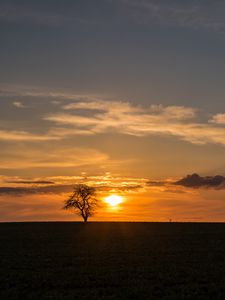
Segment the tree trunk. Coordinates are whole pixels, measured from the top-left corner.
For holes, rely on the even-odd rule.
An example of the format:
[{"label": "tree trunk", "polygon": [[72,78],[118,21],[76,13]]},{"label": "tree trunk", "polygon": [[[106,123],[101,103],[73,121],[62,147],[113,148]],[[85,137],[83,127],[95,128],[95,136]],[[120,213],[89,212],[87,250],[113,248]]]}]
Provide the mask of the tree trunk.
[{"label": "tree trunk", "polygon": [[86,224],[88,220],[88,217],[87,216],[83,216],[84,222]]},{"label": "tree trunk", "polygon": [[85,224],[87,223],[88,217],[83,210],[82,212],[81,210],[81,215]]}]

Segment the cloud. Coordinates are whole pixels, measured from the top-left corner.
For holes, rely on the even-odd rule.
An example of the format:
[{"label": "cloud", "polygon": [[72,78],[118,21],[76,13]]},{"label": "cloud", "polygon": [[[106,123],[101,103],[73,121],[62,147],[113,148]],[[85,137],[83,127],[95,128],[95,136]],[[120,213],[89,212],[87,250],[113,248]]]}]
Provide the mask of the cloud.
[{"label": "cloud", "polygon": [[[76,184],[87,184],[91,186],[95,187],[100,194],[107,192],[108,193],[118,193],[137,192],[144,188],[146,179],[140,178],[118,177],[114,177],[106,173],[105,175],[87,176],[63,176],[50,177],[37,180],[38,179],[31,179],[27,180],[23,178],[17,178],[19,177],[12,178],[4,176],[0,179],[0,195],[16,195],[20,196],[28,194],[58,194],[67,193],[71,192]],[[6,187],[5,184],[9,184]]]},{"label": "cloud", "polygon": [[[33,178],[33,181],[52,181],[56,184],[44,186],[25,184],[26,186],[17,185],[13,183],[6,186],[0,186],[0,204],[1,210],[0,221],[29,221],[72,220],[76,220],[76,216],[67,214],[62,210],[63,202],[70,194],[75,184],[80,183],[86,183],[98,188],[100,202],[106,196],[112,193],[117,193],[124,197],[124,201],[119,209],[115,211],[103,205],[98,211],[94,219],[100,221],[106,220],[137,221],[167,221],[172,218],[175,221],[194,221],[198,220],[211,221],[224,221],[224,209],[225,205],[224,196],[224,190],[220,189],[190,188],[184,186],[172,184],[176,179],[167,179],[164,186],[145,186],[148,181],[146,178],[137,178],[113,176],[109,173],[89,176],[86,173],[79,176],[57,176],[38,178]],[[27,178],[0,176],[0,183],[17,179],[25,182]],[[164,181],[150,180],[151,184]],[[30,177],[28,181],[32,180]]]},{"label": "cloud", "polygon": [[[1,221],[23,220],[63,220],[67,219],[67,215],[62,210],[63,201],[69,196],[72,191],[75,184],[84,183],[97,188],[98,194],[100,201],[110,194],[118,194],[123,196],[125,201],[117,212],[109,210],[103,205],[96,215],[97,220],[103,220],[113,218],[114,212],[115,220],[120,219],[120,214],[123,220],[161,221],[172,219],[178,221],[187,220],[204,218],[204,220],[214,221],[218,220],[217,215],[223,222],[224,216],[222,213],[225,204],[224,199],[224,190],[213,186],[212,188],[206,190],[205,185],[197,188],[173,184],[178,181],[174,179],[156,180],[149,180],[145,178],[124,177],[114,176],[109,173],[101,175],[95,175],[89,176],[85,174],[78,176],[56,176],[30,179],[15,177],[0,176],[0,185],[4,184],[8,181],[24,181],[23,187],[20,183],[11,183],[8,185],[0,186],[0,191]],[[41,180],[42,182],[50,181],[55,184],[40,185]],[[29,182],[38,182],[31,186]],[[203,177],[204,178],[214,178],[212,177]]]},{"label": "cloud", "polygon": [[[92,94],[84,93],[69,92],[65,90],[60,90],[56,88],[52,89],[40,86],[22,85],[10,84],[6,84],[0,83],[0,96],[3,97],[22,97],[30,99],[31,98],[35,98],[41,100],[41,98],[48,98],[43,100],[47,101],[49,98],[50,104],[51,102],[54,106],[59,105],[69,100],[84,102],[87,101],[98,101],[102,99],[102,95],[96,94],[90,93]],[[112,97],[105,96],[104,99],[106,100]]]},{"label": "cloud", "polygon": [[50,186],[30,187],[0,187],[0,196],[3,195],[13,195],[22,196],[28,194],[59,194],[71,192],[73,190],[73,186],[71,185],[50,185]]},{"label": "cloud", "polygon": [[224,128],[219,127],[212,122],[201,123],[197,121],[197,111],[195,108],[179,106],[172,106],[152,105],[148,107],[136,106],[128,102],[116,101],[90,100],[85,101],[77,101],[63,106],[64,112],[50,114],[44,117],[44,120],[51,121],[58,126],[53,128],[51,132],[57,136],[57,129],[59,135],[91,135],[112,132],[136,136],[163,135],[175,136],[185,141],[195,144],[200,144],[215,143],[225,145],[225,133]]},{"label": "cloud", "polygon": [[7,141],[43,141],[54,140],[58,140],[59,138],[59,137],[51,135],[42,135],[31,133],[25,131],[7,130],[0,130],[0,140]]},{"label": "cloud", "polygon": [[[47,141],[60,140],[77,136],[88,136],[113,132],[114,133],[143,137],[153,135],[159,135],[172,136],[188,142],[194,144],[202,145],[210,143],[225,145],[225,131],[223,125],[225,125],[225,114],[222,113],[216,114],[206,121],[198,121],[206,119],[202,112],[193,107],[175,106],[152,105],[146,106],[133,104],[127,101],[114,100],[106,97],[104,99],[98,95],[81,94],[42,90],[37,88],[19,87],[15,86],[11,88],[3,85],[0,94],[4,95],[8,95],[40,98],[45,97],[49,97],[49,104],[47,112],[41,116],[40,122],[36,123],[37,129],[41,128],[41,132],[45,134],[39,134],[22,130],[12,130],[13,119],[10,126],[10,130],[5,129],[0,129],[0,140],[9,141]],[[51,103],[57,100],[57,105]],[[51,108],[53,112],[48,112]],[[19,123],[17,122],[17,129]]]},{"label": "cloud", "polygon": [[[153,105],[149,107],[135,106],[127,102],[115,101],[104,101],[101,100],[97,101],[92,101],[78,102],[63,106],[64,110],[75,110],[76,114],[66,113],[62,113],[50,114],[43,119],[62,125],[70,125],[70,134],[72,134],[71,128],[75,130],[75,135],[77,130],[92,134],[102,133],[110,131],[115,131],[120,133],[138,136],[142,136],[150,134],[163,133],[174,134],[176,135],[176,131],[180,133],[180,128],[174,128],[182,125],[178,123],[191,119],[195,116],[196,110],[188,107],[176,106],[163,107],[162,105]],[[168,125],[169,122],[173,125],[173,129],[164,126]],[[85,115],[83,114],[83,109],[90,113]],[[60,126],[59,131],[64,130]],[[65,133],[68,128],[64,131]]]},{"label": "cloud", "polygon": [[20,108],[24,108],[25,107],[23,103],[19,101],[14,101],[13,104],[15,107]]},{"label": "cloud", "polygon": [[[135,22],[149,25],[155,24],[184,27],[184,28],[201,29],[224,34],[225,30],[224,11],[225,5],[223,1],[219,1],[215,2],[211,0],[207,1],[174,1],[152,0],[104,0],[109,5],[118,5],[116,11],[121,13],[120,18],[127,20],[127,18],[131,19]],[[93,13],[85,13],[93,10],[93,7],[91,3],[86,5],[86,11],[81,10],[79,5],[75,7],[72,5],[66,5],[63,12],[56,8],[57,6],[51,7],[51,10],[47,9],[44,10],[37,6],[39,5],[25,4],[16,5],[15,3],[8,3],[3,1],[0,7],[0,20],[6,22],[20,23],[23,22],[45,26],[58,26],[76,24],[93,24],[101,22],[104,20],[104,25],[108,21],[101,12],[97,14]],[[118,16],[117,14],[113,14],[114,18],[110,18],[114,23]],[[108,10],[115,11],[115,7],[108,6]]]},{"label": "cloud", "polygon": [[163,180],[148,180],[145,184],[145,186],[153,192],[171,194],[187,194],[187,192],[186,188],[180,185],[181,186],[178,186],[174,184],[175,180],[173,179],[165,179]]},{"label": "cloud", "polygon": [[57,127],[49,130],[49,136],[55,137],[57,139],[62,139],[66,138],[70,136],[89,136],[95,134],[95,132],[90,129],[80,128],[69,128],[61,127]]},{"label": "cloud", "polygon": [[43,185],[47,185],[54,184],[54,182],[53,181],[37,180],[16,180],[12,181],[5,181],[8,183],[23,184],[33,185],[34,184]]},{"label": "cloud", "polygon": [[196,174],[189,175],[173,183],[176,185],[178,185],[191,188],[210,188],[221,189],[225,189],[225,177],[220,175],[212,176],[208,176],[202,177],[195,173]]},{"label": "cloud", "polygon": [[127,8],[127,14],[135,21],[139,23],[150,24],[154,23],[169,26],[176,26],[190,28],[199,30],[200,29],[209,31],[216,32],[223,34],[225,33],[225,23],[223,14],[225,6],[224,1],[217,1],[215,6],[214,1],[194,1],[196,2],[188,1],[170,1],[170,2],[159,0],[160,1],[150,0],[118,0],[119,3],[123,5],[123,7]]},{"label": "cloud", "polygon": [[213,116],[211,120],[208,121],[211,123],[220,124],[224,125],[225,123],[225,114],[219,113],[221,114],[217,114]]},{"label": "cloud", "polygon": [[163,181],[149,180],[146,184],[146,185],[151,187],[151,186],[155,187],[159,187],[164,186],[167,184],[167,181]]},{"label": "cloud", "polygon": [[192,108],[188,107],[178,106],[171,106],[165,107],[161,105],[151,105],[147,108],[143,108],[142,106],[136,106],[132,105],[128,102],[120,101],[106,101],[100,100],[92,101],[91,102],[89,98],[88,101],[82,102],[77,101],[76,103],[72,103],[68,104],[63,107],[66,110],[82,110],[98,111],[108,113],[109,116],[115,116],[115,114],[122,115],[133,114],[140,114],[144,117],[146,112],[151,113],[151,121],[160,114],[162,116],[169,119],[178,119],[183,120],[192,118],[195,116],[196,110]]},{"label": "cloud", "polygon": [[0,195],[18,195],[27,194],[28,192],[27,188],[10,187],[9,187],[0,187]]},{"label": "cloud", "polygon": [[196,173],[191,174],[193,175],[188,175],[178,180],[171,179],[159,180],[149,180],[146,182],[146,186],[150,188],[152,188],[161,192],[172,193],[186,193],[188,192],[187,188],[194,189],[202,189],[209,188],[217,190],[220,190],[225,189],[225,177],[221,175],[211,176],[201,176]]}]

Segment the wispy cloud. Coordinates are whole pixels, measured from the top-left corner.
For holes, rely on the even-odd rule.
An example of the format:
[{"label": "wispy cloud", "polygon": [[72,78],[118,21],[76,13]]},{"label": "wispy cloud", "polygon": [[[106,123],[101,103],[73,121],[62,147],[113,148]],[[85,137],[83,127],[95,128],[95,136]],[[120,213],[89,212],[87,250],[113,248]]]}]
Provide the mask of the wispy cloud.
[{"label": "wispy cloud", "polygon": [[42,141],[55,140],[59,139],[59,137],[47,135],[42,135],[31,133],[25,131],[7,130],[0,130],[0,140],[5,141]]},{"label": "wispy cloud", "polygon": [[[97,101],[93,101],[78,102],[63,106],[64,110],[68,110],[75,111],[77,114],[65,113],[50,114],[43,119],[59,124],[72,125],[77,130],[84,130],[85,132],[88,130],[90,134],[104,133],[110,131],[115,131],[120,133],[141,136],[157,133],[170,133],[170,128],[163,127],[168,123],[180,125],[175,122],[185,122],[195,116],[195,109],[186,107],[175,106],[165,107],[161,105],[152,105],[149,107],[136,106],[126,102],[112,101],[104,101],[101,100]],[[90,111],[87,115],[82,114],[83,110]],[[69,132],[72,134],[71,127]]]},{"label": "wispy cloud", "polygon": [[59,126],[54,128],[54,134],[57,134],[57,130],[64,135],[74,135],[79,134],[90,135],[108,132],[116,132],[121,134],[125,134],[137,136],[158,135],[167,135],[174,136],[194,144],[199,144],[216,143],[225,145],[225,129],[210,122],[198,122],[198,111],[192,107],[152,105],[148,107],[136,106],[128,102],[95,100],[90,101],[78,101],[63,106],[64,111],[70,111],[60,113],[50,114],[44,117],[45,120],[53,122]]},{"label": "wispy cloud", "polygon": [[[211,0],[203,1],[181,1],[145,0],[105,0],[109,6],[119,4],[117,11],[121,12],[120,18],[130,18],[138,23],[151,24],[161,24],[197,29],[201,29],[225,34],[225,23],[223,14],[225,7],[225,3],[222,1],[216,1]],[[23,4],[9,3],[3,1],[0,6],[0,21],[19,23],[23,22],[47,26],[59,26],[76,23],[83,24],[97,23],[103,18],[104,22],[108,22],[104,18],[104,11],[99,10],[99,14],[91,14],[87,14],[81,9],[79,9],[79,4],[76,8],[70,5],[65,6],[65,8],[63,12],[53,6],[50,11],[29,3]],[[86,12],[92,11],[93,9],[91,2],[86,4]],[[118,14],[114,14],[112,20],[117,20]]]},{"label": "wispy cloud", "polygon": [[221,124],[225,124],[225,114],[219,113],[221,114],[217,114],[213,116],[211,120],[209,120],[210,123]]},{"label": "wispy cloud", "polygon": [[[176,106],[151,105],[147,106],[141,105],[136,105],[127,101],[113,100],[112,97],[105,97],[98,95],[83,94],[55,91],[37,89],[33,88],[13,87],[11,88],[6,86],[1,88],[1,95],[23,96],[28,102],[30,97],[37,99],[48,98],[48,109],[45,115],[40,116],[40,120],[39,124],[43,124],[41,131],[45,134],[38,134],[32,131],[22,130],[13,130],[11,125],[9,129],[0,129],[0,140],[11,141],[36,141],[59,140],[69,138],[73,136],[88,136],[112,132],[120,134],[131,135],[139,137],[143,137],[151,135],[162,135],[173,136],[190,143],[202,145],[210,143],[225,145],[225,132],[224,128],[225,120],[225,114],[221,113],[213,115],[208,119],[208,115],[203,116],[204,112],[192,107]],[[53,104],[54,101],[57,101],[57,105]],[[27,105],[27,102],[23,102]]]},{"label": "wispy cloud", "polygon": [[70,193],[73,189],[74,185],[79,184],[87,184],[95,187],[100,195],[105,192],[112,193],[114,192],[124,194],[128,193],[137,192],[141,189],[144,189],[147,179],[141,178],[119,177],[111,176],[110,172],[103,175],[87,176],[63,176],[36,178],[30,179],[15,177],[10,177],[4,176],[0,177],[0,196],[5,194],[10,195],[38,194],[47,194]]},{"label": "wispy cloud", "polygon": [[178,180],[176,178],[172,178],[161,180],[150,180],[146,178],[142,178],[114,176],[109,173],[105,173],[104,175],[78,176],[63,176],[36,178],[30,179],[15,177],[9,177],[5,176],[0,179],[0,196],[5,194],[10,195],[39,194],[53,194],[70,193],[73,189],[74,185],[79,184],[87,184],[96,188],[100,196],[101,195],[106,193],[118,193],[122,195],[151,191],[155,193],[178,194],[185,194],[196,193],[196,190],[201,189],[221,190],[225,189],[225,177],[220,175],[214,176],[201,176],[197,174],[188,175]]},{"label": "wispy cloud", "polygon": [[[84,101],[92,100],[93,101],[97,101],[100,99],[102,99],[102,95],[98,94],[95,94],[81,93],[70,91],[53,89],[47,88],[40,86],[25,85],[7,84],[0,83],[0,96],[3,97],[33,97],[38,99],[39,98],[46,98],[51,101],[51,103],[59,105],[63,100]],[[107,100],[107,96],[105,96],[104,99],[106,98]]]},{"label": "wispy cloud", "polygon": [[118,0],[121,4],[127,7],[129,15],[136,21],[140,23],[158,23],[168,25],[191,28],[196,29],[201,29],[223,33],[225,32],[225,22],[223,14],[225,7],[225,3],[222,1],[203,1],[166,1],[158,0],[160,1],[152,0]]},{"label": "wispy cloud", "polygon": [[20,108],[24,108],[25,107],[23,103],[19,101],[14,101],[13,104],[15,107]]}]

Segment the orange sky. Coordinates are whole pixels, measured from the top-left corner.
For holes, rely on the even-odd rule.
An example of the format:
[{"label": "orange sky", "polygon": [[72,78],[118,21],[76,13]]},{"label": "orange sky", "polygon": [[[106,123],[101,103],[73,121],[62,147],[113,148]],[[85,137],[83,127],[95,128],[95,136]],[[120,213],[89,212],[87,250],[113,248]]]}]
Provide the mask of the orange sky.
[{"label": "orange sky", "polygon": [[[224,201],[225,191],[221,188],[213,189],[209,187],[197,188],[192,188],[174,184],[174,180],[157,181],[153,181],[150,185],[148,179],[128,178],[114,177],[108,173],[104,176],[76,177],[49,177],[44,179],[36,178],[35,181],[28,183],[23,179],[14,178],[7,178],[8,184],[8,189],[4,191],[0,189],[1,193],[0,199],[1,211],[0,221],[64,221],[81,220],[78,216],[72,212],[62,210],[63,202],[67,199],[71,192],[73,183],[85,183],[97,187],[98,197],[100,201],[100,206],[92,220],[95,221],[170,221],[195,221],[199,222],[204,221],[224,221],[224,215],[225,205]],[[123,202],[113,208],[105,202],[105,197],[110,195],[118,195],[123,198]]]}]

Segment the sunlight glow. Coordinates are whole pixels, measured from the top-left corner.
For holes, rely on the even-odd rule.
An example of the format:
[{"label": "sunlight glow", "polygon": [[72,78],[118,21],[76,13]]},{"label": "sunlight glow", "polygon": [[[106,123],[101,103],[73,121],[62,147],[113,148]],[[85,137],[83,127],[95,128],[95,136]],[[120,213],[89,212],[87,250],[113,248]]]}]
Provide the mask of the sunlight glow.
[{"label": "sunlight glow", "polygon": [[109,196],[105,198],[105,202],[109,204],[110,206],[114,207],[123,202],[123,198],[120,196],[116,195],[112,195],[110,196]]}]

